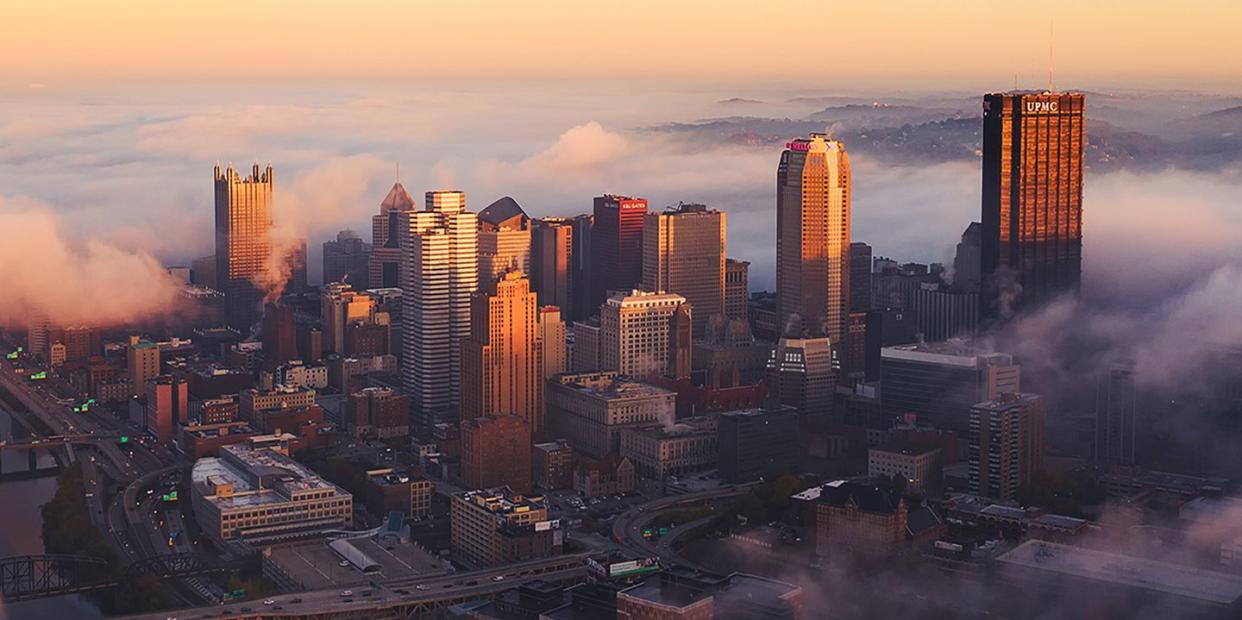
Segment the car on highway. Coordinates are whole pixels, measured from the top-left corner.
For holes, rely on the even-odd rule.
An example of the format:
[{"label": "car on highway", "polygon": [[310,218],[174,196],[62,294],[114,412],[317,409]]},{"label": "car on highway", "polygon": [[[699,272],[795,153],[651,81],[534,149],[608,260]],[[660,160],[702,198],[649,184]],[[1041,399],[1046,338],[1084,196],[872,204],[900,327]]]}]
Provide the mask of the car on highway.
[{"label": "car on highway", "polygon": [[287,602],[290,604],[296,604],[301,603],[303,599],[299,597],[294,597]]},{"label": "car on highway", "polygon": [[339,596],[342,597],[349,597],[353,595],[353,591],[348,589],[340,592]]},{"label": "car on highway", "polygon": [[270,606],[275,604],[275,599],[268,598],[270,599],[265,599],[263,602],[264,605],[266,605]]},{"label": "car on highway", "polygon": [[350,562],[346,560],[343,560],[338,563],[338,566],[343,568],[347,568],[350,566]]},{"label": "car on highway", "polygon": [[417,585],[416,586],[416,590],[423,591],[429,590],[429,586],[428,586],[424,584],[419,584]]}]

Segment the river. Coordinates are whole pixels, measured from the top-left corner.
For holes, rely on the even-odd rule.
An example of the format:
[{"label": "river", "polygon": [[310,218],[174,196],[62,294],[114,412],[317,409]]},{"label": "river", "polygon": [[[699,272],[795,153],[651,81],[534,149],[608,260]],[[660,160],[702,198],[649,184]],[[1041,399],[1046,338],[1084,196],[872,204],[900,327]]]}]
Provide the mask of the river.
[{"label": "river", "polygon": [[[0,557],[43,553],[41,506],[53,497],[57,487],[55,477],[0,483],[0,525]],[[103,617],[96,607],[79,595],[64,596],[14,603],[0,602],[0,620],[20,620],[31,618],[51,620],[84,618],[91,619]],[[27,455],[17,452],[2,452],[4,471],[18,471],[28,466]],[[13,439],[12,421],[7,411],[0,409],[0,439]],[[50,454],[39,455],[42,465],[51,460]]]}]

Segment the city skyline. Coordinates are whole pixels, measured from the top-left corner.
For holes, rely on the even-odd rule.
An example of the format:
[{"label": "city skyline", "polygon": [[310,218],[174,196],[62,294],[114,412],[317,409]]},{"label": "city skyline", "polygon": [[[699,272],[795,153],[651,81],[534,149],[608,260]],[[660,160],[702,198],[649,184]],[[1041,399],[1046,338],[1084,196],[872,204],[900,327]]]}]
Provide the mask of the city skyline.
[{"label": "city skyline", "polygon": [[1235,618],[1242,607],[1242,369],[1242,63],[1242,47],[1230,31],[1242,7],[1212,0],[1187,4],[908,2],[838,6],[732,0],[608,6],[356,2],[168,4],[142,0],[115,6],[59,1],[7,11],[0,32],[0,504],[0,617],[408,617],[794,620],[889,617]]}]

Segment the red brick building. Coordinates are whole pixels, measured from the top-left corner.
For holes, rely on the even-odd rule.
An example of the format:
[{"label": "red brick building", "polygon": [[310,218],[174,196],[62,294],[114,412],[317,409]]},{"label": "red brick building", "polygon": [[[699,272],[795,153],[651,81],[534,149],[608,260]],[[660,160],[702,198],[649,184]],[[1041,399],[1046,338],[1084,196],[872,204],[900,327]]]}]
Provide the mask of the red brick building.
[{"label": "red brick building", "polygon": [[468,489],[480,489],[507,486],[519,493],[528,493],[531,488],[531,444],[530,427],[522,418],[514,415],[484,417],[461,422],[461,465],[463,482]]}]

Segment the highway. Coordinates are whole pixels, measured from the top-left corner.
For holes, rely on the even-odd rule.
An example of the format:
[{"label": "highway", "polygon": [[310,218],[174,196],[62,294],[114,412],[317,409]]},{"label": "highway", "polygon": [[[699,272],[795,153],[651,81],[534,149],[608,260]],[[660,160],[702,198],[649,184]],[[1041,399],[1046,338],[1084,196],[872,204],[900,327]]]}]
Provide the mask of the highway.
[{"label": "highway", "polygon": [[349,590],[330,588],[273,596],[269,605],[264,601],[250,601],[228,605],[169,611],[135,616],[131,618],[145,620],[163,620],[174,617],[180,620],[215,618],[237,618],[261,616],[273,618],[311,618],[355,614],[365,616],[367,612],[381,612],[387,616],[410,617],[420,608],[427,616],[432,609],[461,602],[486,598],[518,585],[538,579],[562,582],[578,581],[586,577],[585,553],[537,560],[496,568],[444,576],[398,580],[383,582],[378,590],[356,588]]},{"label": "highway", "polygon": [[[659,544],[646,539],[642,535],[643,530],[661,513],[710,500],[739,496],[747,493],[754,484],[737,485],[688,494],[671,496],[654,500],[628,510],[616,518],[613,524],[613,535],[616,540],[634,553],[648,557],[656,556],[665,566],[682,565],[698,568],[687,562],[674,552],[670,544]],[[686,526],[702,525],[698,521]]]}]

